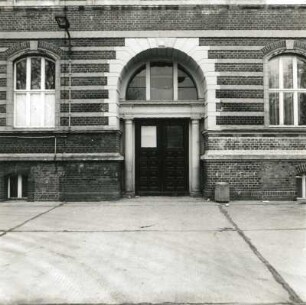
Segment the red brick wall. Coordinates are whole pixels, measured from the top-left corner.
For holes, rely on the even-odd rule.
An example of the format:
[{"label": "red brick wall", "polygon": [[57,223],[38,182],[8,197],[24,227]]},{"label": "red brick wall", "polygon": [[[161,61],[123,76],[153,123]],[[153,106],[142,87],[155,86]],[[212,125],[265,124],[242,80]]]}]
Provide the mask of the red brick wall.
[{"label": "red brick wall", "polygon": [[[245,30],[249,29],[268,30],[285,30],[295,29],[299,30],[306,26],[306,16],[305,7],[301,6],[299,9],[293,6],[284,7],[254,6],[255,7],[245,6],[174,6],[155,6],[151,7],[131,6],[102,6],[84,7],[82,6],[68,7],[67,15],[71,25],[71,30],[81,30],[85,31],[98,30],[104,31],[121,30],[179,30],[183,29],[190,30],[236,30],[240,29]],[[62,12],[62,10],[57,8],[27,8],[15,7],[1,11],[0,28],[3,31],[57,31],[58,27],[53,16]]]},{"label": "red brick wall", "polygon": [[116,199],[121,197],[121,162],[26,162],[0,162],[0,201],[7,200],[7,186],[6,181],[8,176],[14,174],[22,174],[28,176],[28,201],[94,201]]},{"label": "red brick wall", "polygon": [[119,153],[120,136],[120,132],[101,132],[97,133],[62,133],[58,134],[38,133],[40,134],[31,133],[31,137],[27,134],[15,133],[12,135],[11,133],[0,136],[0,153],[12,153],[10,154],[19,153],[49,153],[53,154],[55,150],[55,136],[56,138],[56,149],[57,153],[104,153],[102,152],[111,153]]},{"label": "red brick wall", "polygon": [[233,200],[255,200],[294,200],[296,197],[296,181],[295,177],[297,173],[296,168],[297,162],[283,161],[276,160],[274,161],[248,160],[244,161],[233,160],[215,161],[209,160],[211,161],[205,161],[202,166],[203,184],[202,186],[204,197],[214,199],[215,182],[228,182],[230,187],[230,199]]}]

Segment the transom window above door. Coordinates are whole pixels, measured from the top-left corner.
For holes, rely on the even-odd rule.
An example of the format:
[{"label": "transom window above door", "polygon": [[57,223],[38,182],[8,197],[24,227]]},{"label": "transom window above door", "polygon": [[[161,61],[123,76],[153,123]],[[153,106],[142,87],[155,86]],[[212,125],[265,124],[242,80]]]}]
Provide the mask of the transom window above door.
[{"label": "transom window above door", "polygon": [[138,68],[131,78],[128,84],[126,94],[126,100],[153,100],[157,101],[180,100],[197,100],[198,96],[197,89],[194,81],[190,75],[182,66],[177,63],[165,62],[147,62]]},{"label": "transom window above door", "polygon": [[48,58],[36,56],[30,57],[23,58],[15,62],[14,101],[14,126],[24,128],[39,127],[43,128],[50,127],[54,127],[55,123],[55,62]]}]

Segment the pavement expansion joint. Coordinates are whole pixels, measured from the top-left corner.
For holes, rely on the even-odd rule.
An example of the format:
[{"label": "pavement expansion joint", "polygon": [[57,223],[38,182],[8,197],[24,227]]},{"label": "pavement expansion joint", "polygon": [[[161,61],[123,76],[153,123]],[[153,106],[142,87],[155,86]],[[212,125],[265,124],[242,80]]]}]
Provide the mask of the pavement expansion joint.
[{"label": "pavement expansion joint", "polygon": [[274,228],[258,229],[248,229],[242,230],[245,232],[258,232],[275,231],[302,231],[306,230],[306,227],[302,228]]},{"label": "pavement expansion joint", "polygon": [[[306,303],[304,302],[299,302],[271,303],[190,303],[179,303],[165,302],[163,303],[111,303],[113,304],[105,303],[44,303],[41,305],[306,305]],[[41,304],[35,303],[20,303],[17,305],[39,305]]]},{"label": "pavement expansion joint", "polygon": [[230,231],[236,231],[236,229],[234,228],[229,228],[225,227],[227,228],[210,229],[200,230],[180,230],[150,229],[146,229],[124,230],[21,230],[14,230],[9,232],[12,233],[138,233],[149,232],[168,233],[180,233],[184,232],[188,233],[197,232],[221,232],[219,233]]},{"label": "pavement expansion joint", "polygon": [[253,252],[257,257],[266,267],[270,272],[277,283],[278,283],[286,290],[289,295],[289,299],[293,302],[290,304],[301,304],[305,303],[303,301],[293,289],[278,272],[269,262],[268,260],[264,258],[257,248],[253,245],[251,241],[238,226],[231,217],[229,213],[225,207],[220,205],[219,206],[220,212],[224,215],[229,222],[233,225],[237,232],[248,245]]},{"label": "pavement expansion joint", "polygon": [[54,206],[46,211],[45,211],[34,216],[26,220],[20,224],[19,224],[14,227],[7,230],[6,230],[0,234],[0,237],[4,236],[8,233],[12,232],[17,229],[33,220],[34,220],[40,217],[41,216],[46,214],[54,210],[55,209],[60,207],[64,205],[66,203],[61,203],[55,206]]}]

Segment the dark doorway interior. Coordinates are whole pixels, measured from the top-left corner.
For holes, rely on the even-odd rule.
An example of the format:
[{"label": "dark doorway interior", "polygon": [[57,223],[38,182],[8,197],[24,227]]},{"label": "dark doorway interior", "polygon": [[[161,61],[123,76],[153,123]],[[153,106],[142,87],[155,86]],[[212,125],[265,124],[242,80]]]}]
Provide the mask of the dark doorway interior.
[{"label": "dark doorway interior", "polygon": [[136,195],[172,195],[176,196],[188,194],[188,121],[184,119],[149,119],[145,120],[140,120],[136,121]]}]

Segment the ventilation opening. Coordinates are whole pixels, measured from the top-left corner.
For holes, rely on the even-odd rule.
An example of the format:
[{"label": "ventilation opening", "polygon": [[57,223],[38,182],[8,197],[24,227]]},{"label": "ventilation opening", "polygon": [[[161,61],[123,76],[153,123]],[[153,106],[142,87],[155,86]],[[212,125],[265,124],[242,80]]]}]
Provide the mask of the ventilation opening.
[{"label": "ventilation opening", "polygon": [[8,177],[7,182],[7,195],[8,199],[27,199],[28,195],[28,177],[25,175],[18,174],[16,175],[12,175]]}]

